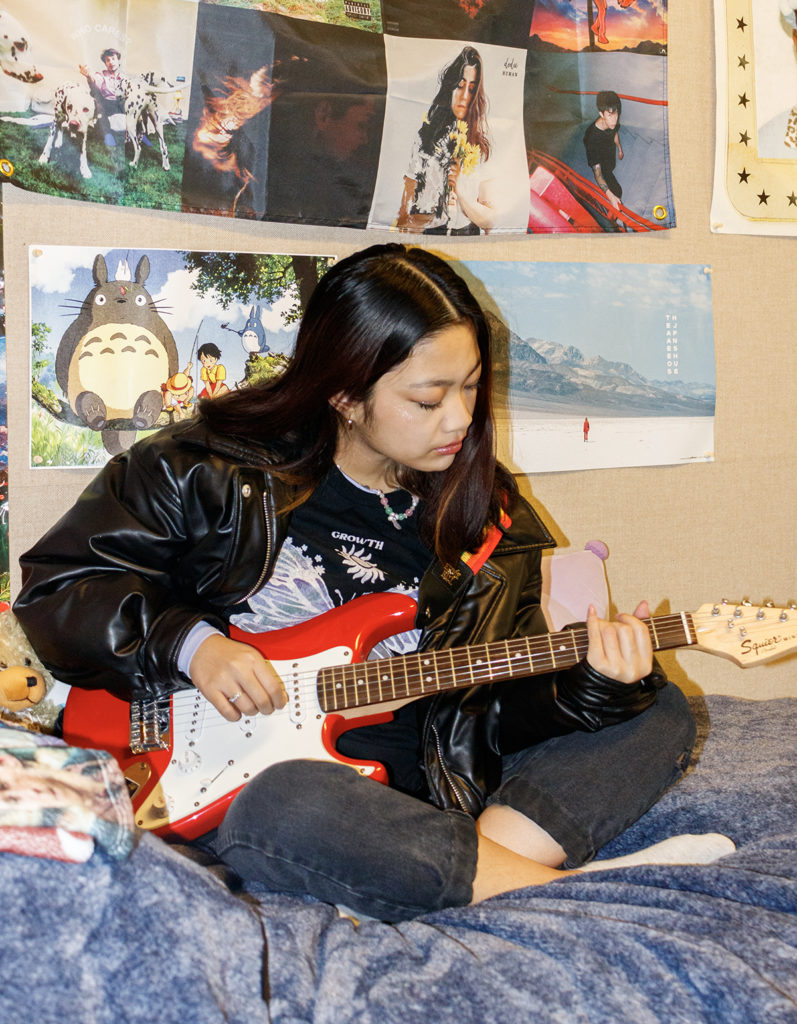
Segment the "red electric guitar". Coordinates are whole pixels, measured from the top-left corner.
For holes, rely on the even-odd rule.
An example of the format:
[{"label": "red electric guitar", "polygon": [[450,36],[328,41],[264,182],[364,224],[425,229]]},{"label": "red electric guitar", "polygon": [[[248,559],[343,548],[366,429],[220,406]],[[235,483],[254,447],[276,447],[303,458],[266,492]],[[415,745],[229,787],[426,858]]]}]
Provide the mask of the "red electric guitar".
[{"label": "red electric guitar", "polygon": [[[101,690],[71,689],[64,712],[64,737],[73,745],[107,750],[118,760],[130,789],[138,826],[166,836],[192,839],[218,825],[232,799],[251,777],[272,764],[293,758],[338,760],[379,781],[387,781],[379,763],[353,763],[335,751],[337,738],[352,726],[388,719],[397,706],[422,696],[481,683],[545,673],[576,664],[587,652],[586,627],[506,641],[364,661],[375,642],[414,627],[416,604],[407,595],[383,594],[359,598],[304,624],[261,635],[231,629],[231,637],[257,647],[267,656],[285,683],[289,701],[284,708],[268,716],[258,715],[230,723],[195,689],[179,691],[166,698],[129,704]],[[747,668],[797,650],[797,605],[787,609],[723,603],[703,606],[698,610],[647,619],[655,651],[689,646],[726,657]]]}]

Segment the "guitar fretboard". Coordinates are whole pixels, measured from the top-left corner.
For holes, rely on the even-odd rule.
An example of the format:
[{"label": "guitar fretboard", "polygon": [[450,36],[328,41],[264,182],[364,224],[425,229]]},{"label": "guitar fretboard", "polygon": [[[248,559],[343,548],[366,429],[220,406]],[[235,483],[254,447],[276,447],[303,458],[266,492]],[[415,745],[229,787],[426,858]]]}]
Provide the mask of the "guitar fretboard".
[{"label": "guitar fretboard", "polygon": [[[560,632],[438,651],[430,651],[321,669],[318,674],[317,692],[320,706],[327,713],[400,699],[414,699],[438,692],[480,684],[545,673],[574,666],[586,655],[588,645],[587,628],[579,627]],[[649,619],[647,624],[655,651],[687,646],[697,642],[691,614],[683,612]]]}]

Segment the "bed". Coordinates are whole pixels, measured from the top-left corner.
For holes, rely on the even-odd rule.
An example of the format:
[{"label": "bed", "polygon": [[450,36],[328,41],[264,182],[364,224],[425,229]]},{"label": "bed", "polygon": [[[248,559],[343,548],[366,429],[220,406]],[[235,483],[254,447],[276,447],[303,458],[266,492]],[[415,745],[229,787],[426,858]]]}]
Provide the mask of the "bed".
[{"label": "bed", "polygon": [[285,1022],[382,1024],[435,1020],[463,1022],[665,1022],[797,1023],[797,698],[756,701],[713,695],[691,699],[701,733],[689,773],[652,810],[601,853],[602,858],[625,853],[678,832],[723,831],[736,841],[738,851],[712,865],[615,869],[568,877],[546,886],[511,892],[474,907],[439,912],[399,925],[353,920],[321,902],[241,887],[225,869],[188,847],[170,846],[151,834],[140,834],[130,854],[117,860],[99,848],[81,864],[8,853],[0,854],[2,901],[0,1020],[46,1022]]}]

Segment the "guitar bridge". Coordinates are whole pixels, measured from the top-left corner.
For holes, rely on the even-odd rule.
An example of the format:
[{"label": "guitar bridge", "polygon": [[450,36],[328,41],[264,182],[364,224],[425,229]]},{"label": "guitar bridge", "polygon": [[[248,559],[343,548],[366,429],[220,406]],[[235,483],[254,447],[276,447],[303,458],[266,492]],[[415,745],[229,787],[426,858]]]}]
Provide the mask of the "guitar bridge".
[{"label": "guitar bridge", "polygon": [[131,703],[130,715],[130,749],[133,754],[143,754],[154,750],[169,749],[171,742],[171,718],[169,701],[153,699]]}]

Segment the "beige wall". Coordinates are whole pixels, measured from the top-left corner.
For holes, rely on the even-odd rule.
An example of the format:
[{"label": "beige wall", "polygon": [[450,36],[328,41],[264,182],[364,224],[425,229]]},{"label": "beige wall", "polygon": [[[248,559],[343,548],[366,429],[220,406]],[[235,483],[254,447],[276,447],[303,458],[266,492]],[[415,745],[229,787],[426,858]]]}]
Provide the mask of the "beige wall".
[{"label": "beige wall", "polygon": [[[512,241],[451,239],[451,251],[468,259],[698,263],[712,265],[717,366],[716,463],[669,468],[604,470],[541,475],[524,482],[562,545],[581,548],[588,539],[600,538],[610,546],[609,573],[613,603],[622,610],[632,607],[641,596],[648,597],[656,613],[695,608],[708,601],[771,598],[780,605],[797,596],[797,564],[793,520],[797,495],[797,414],[794,397],[797,378],[797,333],[794,328],[794,256],[797,240],[711,235],[709,228],[714,129],[714,65],[711,3],[677,3],[670,7],[669,105],[672,170],[678,228],[648,236],[533,237]],[[27,469],[29,382],[27,247],[28,243],[345,253],[389,237],[388,233],[257,224],[76,203],[29,195],[5,185],[3,196],[7,301],[12,591],[17,589],[16,558],[77,495],[90,477],[83,471]],[[664,657],[667,669],[690,692],[723,692],[756,698],[797,693],[797,658],[743,672],[728,661],[691,651]]]}]

